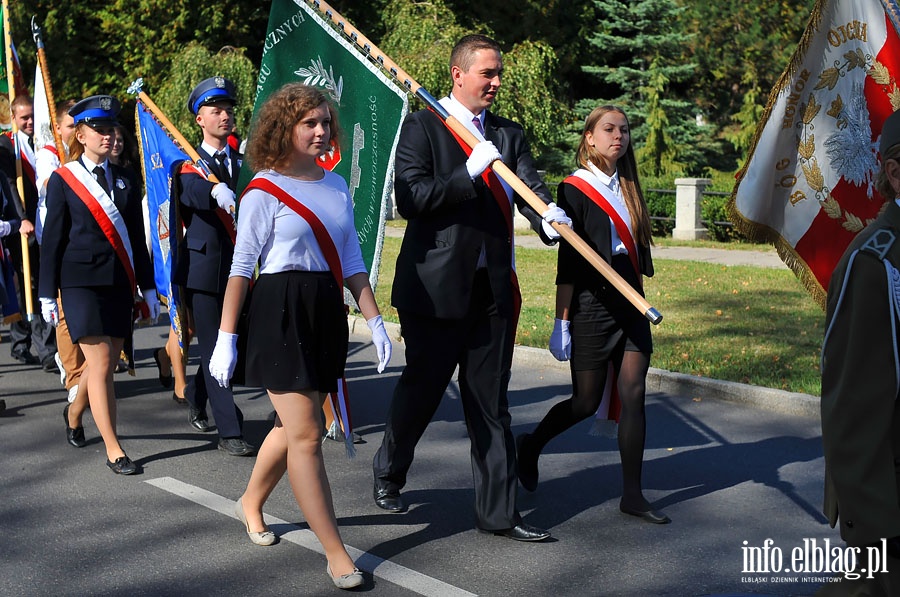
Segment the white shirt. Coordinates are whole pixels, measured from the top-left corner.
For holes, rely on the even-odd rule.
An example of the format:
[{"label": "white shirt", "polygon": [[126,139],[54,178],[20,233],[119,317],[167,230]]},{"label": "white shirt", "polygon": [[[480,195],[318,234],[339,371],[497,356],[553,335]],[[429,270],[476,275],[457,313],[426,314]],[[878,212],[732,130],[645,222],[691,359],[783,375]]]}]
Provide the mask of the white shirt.
[{"label": "white shirt", "polygon": [[[232,162],[229,150],[230,148],[227,144],[223,149],[219,150],[204,141],[201,145],[201,148],[212,157],[215,162],[215,153],[222,151],[225,155],[225,165],[230,176],[233,176]],[[213,167],[213,164],[209,165]]]},{"label": "white shirt", "polygon": [[[477,116],[470,111],[451,94],[447,97],[438,101],[445,110],[462,124],[480,141],[484,141],[485,137],[476,127],[473,121],[476,116],[484,129],[485,110],[480,111]],[[487,268],[486,250],[483,244],[476,265],[477,269]],[[513,190],[506,181],[499,177],[497,177],[512,205]],[[515,270],[514,242],[513,244],[513,267]]]},{"label": "white shirt", "polygon": [[111,193],[113,188],[110,166],[108,159],[104,159],[103,162],[98,164],[91,161],[86,155],[83,155],[79,158],[85,167],[95,179],[99,181],[93,171],[95,167],[99,166],[103,167],[105,175],[107,189],[108,187]]},{"label": "white shirt", "polygon": [[[633,229],[630,214],[624,201],[619,182],[618,172],[617,171],[610,177],[592,163],[588,163],[588,170],[610,191],[607,195],[615,200],[610,202],[625,223],[633,237]],[[611,236],[611,255],[628,254],[628,250],[620,237],[613,221],[610,218]]]},{"label": "white shirt", "polygon": [[61,166],[61,162],[55,151],[46,146],[39,149],[35,154],[35,162],[36,184],[38,192],[37,221],[35,224],[35,232],[38,243],[41,243],[43,226],[47,211],[46,204],[46,184],[50,176],[55,170]]},{"label": "white shirt", "polygon": [[[251,278],[258,259],[260,260],[260,275],[288,271],[331,271],[308,222],[273,196],[258,189],[251,189],[241,198],[235,249],[230,275]],[[270,180],[312,211],[322,222],[333,241],[341,260],[342,274],[345,279],[357,273],[366,272],[355,224],[351,198],[345,179],[327,170],[323,179],[316,181],[301,181],[267,169],[255,176]]]}]

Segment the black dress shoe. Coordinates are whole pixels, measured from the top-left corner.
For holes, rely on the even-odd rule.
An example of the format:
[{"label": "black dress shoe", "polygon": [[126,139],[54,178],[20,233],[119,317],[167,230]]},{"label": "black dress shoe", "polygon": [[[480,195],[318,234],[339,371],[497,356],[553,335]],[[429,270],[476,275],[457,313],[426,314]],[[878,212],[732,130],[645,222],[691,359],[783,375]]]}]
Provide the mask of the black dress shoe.
[{"label": "black dress shoe", "polygon": [[40,364],[40,360],[28,350],[24,349],[25,350],[15,350],[10,353],[12,358],[24,364],[29,365],[36,365]]},{"label": "black dress shoe", "polygon": [[174,378],[171,373],[167,376],[164,376],[162,372],[162,367],[161,360],[159,355],[160,351],[164,351],[165,348],[156,349],[153,354],[154,360],[158,369],[158,379],[163,388],[169,389],[173,387],[174,383]]},{"label": "black dress shoe", "polygon": [[620,511],[623,513],[640,518],[647,522],[655,524],[667,524],[671,522],[671,519],[663,513],[652,510],[640,511],[634,510],[620,505]]},{"label": "black dress shoe", "polygon": [[534,527],[523,522],[522,522],[511,528],[503,530],[486,530],[478,528],[479,532],[501,536],[518,541],[529,542],[536,542],[543,541],[551,537],[551,532]]},{"label": "black dress shoe", "polygon": [[255,448],[241,438],[223,438],[219,440],[218,449],[225,451],[228,454],[232,456],[252,456],[255,452]]},{"label": "black dress shoe", "polygon": [[173,401],[180,405],[187,405],[188,401],[183,397],[178,396],[175,392],[173,392],[172,397]]},{"label": "black dress shoe", "polygon": [[405,512],[407,508],[400,495],[399,491],[394,490],[382,489],[375,487],[373,491],[374,500],[376,505],[383,510],[394,513],[398,513]]},{"label": "black dress shoe", "polygon": [[118,458],[113,462],[107,460],[106,464],[114,473],[122,475],[129,475],[137,473],[137,465],[126,455]]},{"label": "black dress shoe", "polygon": [[43,359],[42,363],[42,367],[45,372],[57,374],[61,373],[56,363],[55,355],[50,355]]},{"label": "black dress shoe", "polygon": [[189,420],[192,427],[201,432],[210,432],[215,428],[209,424],[207,415],[205,411],[197,409],[191,406],[189,413]]},{"label": "black dress shoe", "polygon": [[74,447],[79,448],[86,446],[85,436],[83,427],[69,428],[68,415],[70,405],[66,404],[63,415],[66,426],[67,442]]},{"label": "black dress shoe", "polygon": [[518,478],[523,488],[531,493],[537,489],[539,475],[538,468],[538,454],[535,454],[527,448],[527,443],[529,434],[521,434],[516,439],[517,458],[518,466],[517,472]]}]

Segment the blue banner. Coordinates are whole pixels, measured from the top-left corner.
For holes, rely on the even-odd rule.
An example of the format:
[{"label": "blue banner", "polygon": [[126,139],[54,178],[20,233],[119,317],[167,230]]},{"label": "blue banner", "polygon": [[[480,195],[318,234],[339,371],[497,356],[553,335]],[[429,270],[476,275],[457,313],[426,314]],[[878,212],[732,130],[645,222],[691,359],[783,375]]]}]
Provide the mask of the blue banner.
[{"label": "blue banner", "polygon": [[177,244],[178,231],[170,231],[170,199],[174,174],[172,170],[190,159],[169,137],[161,126],[141,102],[137,102],[138,132],[141,143],[142,166],[146,183],[150,221],[152,256],[154,265],[156,286],[159,294],[167,298],[171,298],[171,273],[173,258],[173,252]]}]

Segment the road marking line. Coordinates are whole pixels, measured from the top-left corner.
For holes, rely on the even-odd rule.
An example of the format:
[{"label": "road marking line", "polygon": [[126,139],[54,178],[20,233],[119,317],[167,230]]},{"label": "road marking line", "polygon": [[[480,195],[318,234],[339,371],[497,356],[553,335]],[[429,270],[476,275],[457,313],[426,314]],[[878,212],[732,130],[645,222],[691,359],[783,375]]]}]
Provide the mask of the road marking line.
[{"label": "road marking line", "polygon": [[[476,594],[467,591],[350,546],[345,546],[359,569],[370,573],[386,581],[424,596],[443,597],[476,597]],[[209,509],[234,519],[235,501],[223,497],[196,486],[188,484],[171,477],[162,477],[144,481],[156,487],[196,503]],[[323,555],[324,551],[314,532],[265,513],[264,517],[267,524],[285,526],[292,529],[279,535],[279,540],[286,541]]]}]

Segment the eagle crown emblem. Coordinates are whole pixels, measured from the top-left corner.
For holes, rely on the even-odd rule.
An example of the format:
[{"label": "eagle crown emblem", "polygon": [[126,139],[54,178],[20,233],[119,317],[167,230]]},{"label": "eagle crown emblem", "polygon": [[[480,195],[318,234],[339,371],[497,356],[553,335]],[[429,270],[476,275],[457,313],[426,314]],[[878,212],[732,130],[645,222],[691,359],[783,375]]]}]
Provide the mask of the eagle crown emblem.
[{"label": "eagle crown emblem", "polygon": [[105,111],[107,111],[111,109],[112,102],[112,98],[108,96],[103,96],[105,97],[100,98],[100,108]]},{"label": "eagle crown emblem", "polygon": [[215,78],[215,83],[218,88],[224,88],[225,86],[225,81],[223,77],[219,76],[218,76],[216,77]]}]

